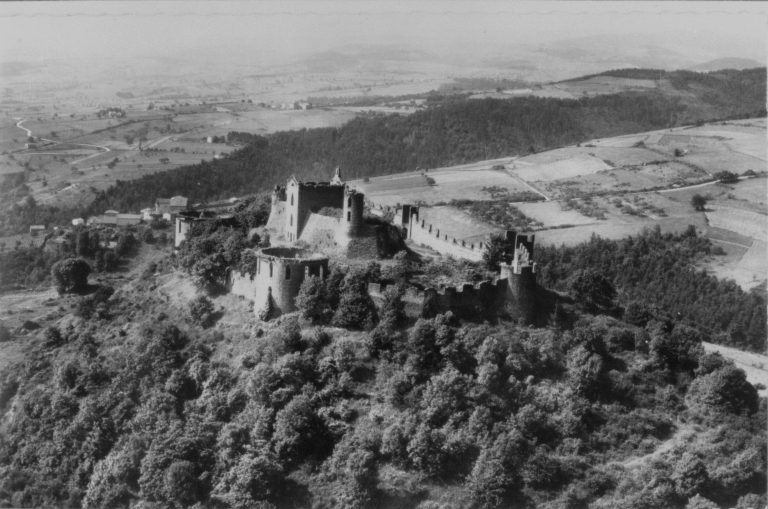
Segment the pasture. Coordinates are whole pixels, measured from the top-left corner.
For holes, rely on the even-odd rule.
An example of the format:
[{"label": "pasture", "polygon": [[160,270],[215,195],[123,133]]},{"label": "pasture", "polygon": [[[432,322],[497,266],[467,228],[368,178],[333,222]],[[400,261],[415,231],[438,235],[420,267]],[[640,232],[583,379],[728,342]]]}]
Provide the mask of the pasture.
[{"label": "pasture", "polygon": [[705,264],[706,268],[719,278],[732,279],[746,291],[760,284],[764,284],[766,279],[768,252],[768,244],[762,241],[752,241],[749,247],[713,238],[714,229],[710,229],[707,235],[713,242],[715,246],[721,247],[726,254],[719,256],[714,256]]},{"label": "pasture", "polygon": [[569,158],[541,164],[532,164],[524,159],[516,161],[509,170],[522,179],[529,182],[545,182],[588,174],[610,169],[611,167],[603,161],[597,158],[587,154],[580,154]]},{"label": "pasture", "polygon": [[660,187],[670,187],[674,185],[685,185],[698,182],[709,177],[706,173],[674,161],[657,164],[652,164],[608,170],[561,179],[539,184],[547,195],[554,199],[572,196],[587,195],[593,193],[638,191]]},{"label": "pasture", "polygon": [[706,216],[710,224],[714,227],[732,231],[752,238],[757,240],[768,241],[768,216],[748,210],[733,208],[717,205],[707,209]]},{"label": "pasture", "polygon": [[658,149],[670,154],[676,149],[686,150],[690,152],[684,156],[683,160],[697,165],[712,173],[726,170],[740,174],[748,170],[759,171],[765,168],[766,162],[766,133],[764,128],[742,124],[738,125],[723,125],[716,124],[684,129],[663,135],[656,145]]},{"label": "pasture", "polygon": [[658,87],[656,80],[644,79],[634,79],[609,76],[596,76],[585,80],[569,81],[558,84],[571,93],[577,96],[607,94],[613,94],[623,92],[630,90],[645,90],[654,89]]},{"label": "pasture", "polygon": [[598,223],[596,219],[585,216],[574,210],[562,210],[561,204],[556,201],[547,201],[545,202],[515,203],[515,206],[527,216],[532,218],[544,224],[545,227],[557,227],[565,225],[586,225]]}]

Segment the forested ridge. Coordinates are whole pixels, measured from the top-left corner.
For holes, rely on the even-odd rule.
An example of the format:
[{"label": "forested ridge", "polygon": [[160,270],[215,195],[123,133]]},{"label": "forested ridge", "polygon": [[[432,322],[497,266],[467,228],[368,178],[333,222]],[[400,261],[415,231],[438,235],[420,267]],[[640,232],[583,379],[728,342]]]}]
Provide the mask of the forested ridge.
[{"label": "forested ridge", "polygon": [[[406,509],[549,509],[594,507],[605,509],[703,509],[764,507],[766,480],[766,402],[729,359],[704,351],[700,342],[712,339],[707,327],[692,328],[677,313],[629,304],[622,313],[613,303],[612,276],[621,290],[623,274],[579,269],[582,260],[599,265],[601,247],[614,259],[617,250],[594,241],[575,252],[555,249],[540,251],[543,281],[563,283],[557,269],[569,263],[574,272],[562,289],[555,309],[542,327],[526,327],[509,322],[461,322],[449,313],[431,318],[406,319],[400,286],[392,284],[378,310],[365,295],[366,282],[393,281],[403,284],[414,274],[483,273],[479,264],[451,259],[419,261],[404,255],[391,265],[333,266],[327,279],[307,278],[299,293],[297,314],[255,323],[250,307],[238,320],[233,302],[221,312],[203,293],[185,302],[182,292],[160,293],[175,262],[190,276],[236,249],[244,233],[223,224],[193,232],[207,243],[154,264],[116,292],[104,285],[92,296],[72,297],[74,311],[28,339],[27,358],[4,371],[0,384],[0,505],[16,507],[154,508],[271,509],[276,507],[374,509],[396,506]],[[667,238],[649,231],[622,248],[641,264],[649,255],[695,257],[707,241],[694,236]]]},{"label": "forested ridge", "polygon": [[659,229],[652,229],[622,240],[611,240],[594,236],[590,241],[573,246],[542,246],[536,248],[536,259],[539,267],[539,283],[554,289],[566,289],[573,274],[581,270],[591,270],[611,280],[619,291],[623,302],[642,303],[646,315],[651,317],[652,311],[671,317],[682,323],[708,331],[713,342],[742,349],[766,352],[767,328],[766,301],[763,293],[743,291],[733,280],[721,280],[696,266],[710,252],[711,242],[706,237],[698,237],[694,228],[681,235],[661,234]]}]

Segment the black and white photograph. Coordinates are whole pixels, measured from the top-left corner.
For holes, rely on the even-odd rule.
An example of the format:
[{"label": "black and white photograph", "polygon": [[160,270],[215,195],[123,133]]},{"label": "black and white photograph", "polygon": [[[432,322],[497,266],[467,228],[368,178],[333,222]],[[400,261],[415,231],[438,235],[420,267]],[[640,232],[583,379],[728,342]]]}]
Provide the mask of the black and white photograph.
[{"label": "black and white photograph", "polygon": [[404,0],[162,1],[24,1],[0,3],[0,508],[181,509],[768,509],[768,151],[767,121],[768,3],[732,1],[601,1]]}]

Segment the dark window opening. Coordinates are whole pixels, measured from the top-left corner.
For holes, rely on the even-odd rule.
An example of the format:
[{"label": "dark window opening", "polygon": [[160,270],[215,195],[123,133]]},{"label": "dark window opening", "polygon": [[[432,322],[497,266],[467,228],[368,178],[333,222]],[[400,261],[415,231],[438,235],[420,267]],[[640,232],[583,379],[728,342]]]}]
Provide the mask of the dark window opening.
[{"label": "dark window opening", "polygon": [[347,221],[350,222],[351,220],[351,212],[348,211],[347,217]]},{"label": "dark window opening", "polygon": [[291,271],[289,266],[287,266],[285,272],[285,276],[286,280],[290,280],[291,276]]}]

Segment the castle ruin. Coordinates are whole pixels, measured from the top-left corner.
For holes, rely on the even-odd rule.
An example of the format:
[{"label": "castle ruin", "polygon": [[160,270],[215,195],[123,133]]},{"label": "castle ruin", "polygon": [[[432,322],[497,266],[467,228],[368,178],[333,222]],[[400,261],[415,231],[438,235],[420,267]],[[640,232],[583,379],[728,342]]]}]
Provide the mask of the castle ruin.
[{"label": "castle ruin", "polygon": [[[333,179],[328,182],[302,182],[292,175],[284,186],[276,186],[272,194],[271,210],[266,228],[277,246],[256,251],[257,262],[255,274],[231,272],[229,284],[232,292],[255,302],[254,310],[258,317],[266,309],[270,309],[273,317],[296,310],[295,300],[305,278],[313,276],[324,278],[328,275],[329,256],[298,247],[308,245],[317,250],[330,251],[343,257],[352,257],[353,250],[364,258],[376,258],[376,237],[364,222],[365,196],[342,181],[340,170],[336,168]],[[524,323],[534,322],[536,306],[536,265],[533,261],[534,237],[506,231],[504,257],[499,277],[494,280],[443,288],[407,289],[403,297],[408,315],[414,317],[428,317],[451,311],[458,316],[468,318],[491,315],[504,315]],[[469,243],[441,234],[439,226],[428,224],[419,219],[419,207],[404,204],[395,211],[393,223],[404,233],[405,238],[430,247],[443,254],[476,261],[481,261],[487,243]],[[367,291],[376,305],[382,304],[386,285],[370,284]],[[330,214],[322,209],[336,209]]]},{"label": "castle ruin", "polygon": [[[364,212],[364,195],[343,182],[338,166],[333,179],[328,182],[301,182],[294,176],[289,177],[285,187],[277,185],[272,193],[272,206],[267,228],[278,240],[290,243],[303,241],[310,245],[315,244],[324,239],[328,248],[333,244],[343,253],[358,239],[370,237],[371,233],[365,226],[363,218]],[[322,209],[338,209],[342,217],[335,217],[321,214]]]}]

